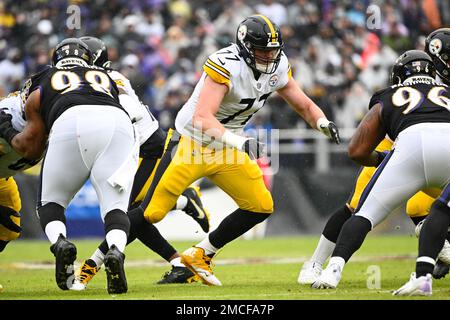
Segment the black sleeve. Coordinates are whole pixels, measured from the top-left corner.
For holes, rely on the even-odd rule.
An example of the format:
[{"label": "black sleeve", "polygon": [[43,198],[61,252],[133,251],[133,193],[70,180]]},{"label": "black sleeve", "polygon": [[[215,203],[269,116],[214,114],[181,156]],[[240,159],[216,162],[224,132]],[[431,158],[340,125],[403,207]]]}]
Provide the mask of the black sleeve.
[{"label": "black sleeve", "polygon": [[386,92],[386,89],[382,89],[374,93],[370,100],[368,108],[369,110],[376,104],[381,102],[383,94]]},{"label": "black sleeve", "polygon": [[21,90],[21,94],[23,103],[25,103],[25,102],[30,94],[39,87],[41,81],[52,67],[49,66],[40,72],[33,75],[26,81]]}]

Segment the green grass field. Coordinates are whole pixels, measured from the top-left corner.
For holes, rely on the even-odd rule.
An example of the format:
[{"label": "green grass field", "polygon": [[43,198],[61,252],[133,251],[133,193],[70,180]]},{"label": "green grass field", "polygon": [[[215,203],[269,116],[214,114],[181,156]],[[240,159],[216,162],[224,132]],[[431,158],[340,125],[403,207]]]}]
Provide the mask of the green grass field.
[{"label": "green grass field", "polygon": [[[405,283],[414,269],[414,263],[417,252],[417,238],[410,236],[386,236],[374,235],[367,238],[363,246],[346,266],[343,277],[337,290],[316,290],[297,284],[297,278],[301,265],[312,253],[319,237],[270,238],[262,240],[236,240],[219,253],[215,260],[215,274],[223,282],[223,287],[208,287],[199,283],[178,285],[159,285],[155,284],[170,267],[162,259],[136,241],[126,249],[126,268],[129,290],[127,294],[114,296],[108,295],[106,289],[106,277],[103,268],[92,281],[85,292],[62,291],[55,285],[53,257],[49,250],[49,243],[44,241],[16,241],[10,244],[0,256],[0,282],[4,288],[0,295],[0,300],[13,299],[53,299],[90,300],[100,299],[169,300],[235,300],[248,299],[252,300],[351,299],[450,299],[450,275],[443,280],[433,280],[433,296],[426,298],[422,297],[408,298],[391,296],[391,292]],[[73,240],[78,249],[78,265],[84,258],[88,257],[99,242],[91,240]],[[376,268],[381,271],[381,288],[367,289],[367,283],[371,278],[367,272]],[[174,242],[174,247],[181,251],[194,244],[194,242]]]}]

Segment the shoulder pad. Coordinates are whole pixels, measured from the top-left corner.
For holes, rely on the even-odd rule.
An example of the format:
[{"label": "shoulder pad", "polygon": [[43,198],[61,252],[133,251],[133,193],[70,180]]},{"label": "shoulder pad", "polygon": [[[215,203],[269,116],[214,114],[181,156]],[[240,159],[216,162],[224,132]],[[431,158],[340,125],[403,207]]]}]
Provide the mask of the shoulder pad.
[{"label": "shoulder pad", "polygon": [[216,52],[210,55],[206,61],[203,66],[203,70],[216,82],[225,84],[230,85],[231,79],[232,74],[239,70],[239,66],[241,59],[237,50],[235,46],[231,45]]},{"label": "shoulder pad", "polygon": [[376,104],[380,102],[385,94],[391,90],[391,87],[387,87],[389,88],[386,88],[379,90],[373,94],[370,100],[368,109],[369,108],[370,109]]},{"label": "shoulder pad", "polygon": [[52,66],[46,66],[43,70],[35,74],[34,74],[28,79],[26,81],[22,87],[20,91],[21,98],[23,103],[24,105],[30,93],[34,91],[37,87],[42,78],[50,71],[52,70]]}]

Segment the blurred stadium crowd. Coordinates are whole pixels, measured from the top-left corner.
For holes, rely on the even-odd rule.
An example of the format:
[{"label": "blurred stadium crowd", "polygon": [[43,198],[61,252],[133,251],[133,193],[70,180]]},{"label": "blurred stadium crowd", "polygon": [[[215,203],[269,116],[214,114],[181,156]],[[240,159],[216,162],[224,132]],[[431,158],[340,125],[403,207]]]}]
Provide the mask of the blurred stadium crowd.
[{"label": "blurred stadium crowd", "polygon": [[[294,76],[305,90],[340,127],[355,127],[365,112],[371,93],[387,84],[390,67],[398,54],[406,49],[423,48],[424,36],[436,28],[450,26],[450,0],[388,0],[384,1],[280,0],[243,1],[239,0],[110,0],[83,1],[51,0],[2,0],[0,6],[0,96],[19,89],[24,79],[49,63],[50,51],[62,38],[89,35],[101,38],[107,45],[112,66],[129,78],[138,94],[160,121],[162,127],[167,128],[172,125],[177,112],[189,95],[201,73],[201,67],[209,54],[235,40],[236,27],[245,17],[255,13],[262,13],[270,18],[281,27],[287,55],[293,68]],[[254,118],[253,125],[260,127],[290,128],[305,125],[282,100],[273,96],[268,103],[274,108],[264,108]],[[72,13],[66,10],[71,4],[80,9],[80,29],[67,28],[67,20]],[[375,28],[368,28],[367,20],[370,15],[366,12],[369,5],[376,5],[381,14],[380,24]]]}]

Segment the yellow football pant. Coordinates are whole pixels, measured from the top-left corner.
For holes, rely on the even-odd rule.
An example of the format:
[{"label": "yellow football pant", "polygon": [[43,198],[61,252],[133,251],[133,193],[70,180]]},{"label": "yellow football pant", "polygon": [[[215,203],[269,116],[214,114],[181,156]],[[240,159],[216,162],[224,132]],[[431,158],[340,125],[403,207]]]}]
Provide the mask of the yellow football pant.
[{"label": "yellow football pant", "polygon": [[[12,177],[6,178],[8,179],[2,178],[0,180],[0,205],[6,207],[10,208],[17,212],[17,216],[10,216],[11,220],[18,226],[20,227],[20,219],[21,201],[19,191],[16,183]],[[15,232],[10,230],[4,226],[0,224],[0,240],[5,241],[10,241],[15,239],[19,237],[20,233]]]},{"label": "yellow football pant", "polygon": [[173,208],[179,195],[191,184],[202,177],[207,177],[231,197],[241,209],[249,211],[268,214],[273,212],[273,202],[271,194],[264,184],[261,170],[255,161],[251,160],[244,152],[233,149],[214,150],[202,146],[188,137],[182,136],[175,132],[156,172],[154,180],[146,197],[149,202],[144,213],[146,220],[151,223],[156,223],[162,220],[169,210]]}]

